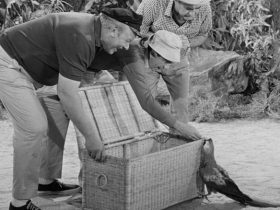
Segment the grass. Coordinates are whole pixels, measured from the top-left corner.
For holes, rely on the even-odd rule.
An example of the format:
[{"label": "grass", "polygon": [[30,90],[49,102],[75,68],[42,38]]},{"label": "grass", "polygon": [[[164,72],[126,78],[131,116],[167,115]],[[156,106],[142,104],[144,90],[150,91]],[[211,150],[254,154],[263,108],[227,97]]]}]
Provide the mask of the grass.
[{"label": "grass", "polygon": [[231,95],[215,96],[213,93],[209,92],[209,87],[203,86],[196,86],[190,95],[189,104],[189,115],[191,121],[202,122],[218,122],[222,120],[237,119],[247,118],[254,119],[266,118],[267,114],[265,113],[265,109],[267,105],[267,98],[265,93],[260,92],[252,96],[235,95]]}]

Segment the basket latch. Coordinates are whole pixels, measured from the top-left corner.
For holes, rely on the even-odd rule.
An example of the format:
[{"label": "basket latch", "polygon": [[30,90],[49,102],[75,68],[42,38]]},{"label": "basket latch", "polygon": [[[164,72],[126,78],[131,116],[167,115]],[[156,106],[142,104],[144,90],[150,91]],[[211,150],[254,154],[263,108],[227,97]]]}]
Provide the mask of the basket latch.
[{"label": "basket latch", "polygon": [[163,132],[162,133],[153,137],[153,139],[159,143],[163,144],[167,142],[170,138],[170,137],[169,133]]}]

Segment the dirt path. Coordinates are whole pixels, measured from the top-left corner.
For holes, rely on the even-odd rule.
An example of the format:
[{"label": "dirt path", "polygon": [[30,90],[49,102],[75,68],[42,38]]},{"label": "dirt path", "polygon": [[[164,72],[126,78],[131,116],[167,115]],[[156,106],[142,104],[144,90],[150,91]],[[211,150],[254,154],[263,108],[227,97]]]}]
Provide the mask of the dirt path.
[{"label": "dirt path", "polygon": [[[214,141],[216,152],[216,158],[221,165],[226,168],[231,176],[245,193],[268,200],[276,201],[280,201],[280,122],[269,120],[252,121],[242,120],[221,123],[213,123],[193,124],[206,136],[211,137]],[[7,209],[8,204],[11,196],[12,170],[12,126],[10,122],[6,121],[0,121],[0,140],[1,144],[0,151],[0,209]],[[79,162],[77,152],[77,146],[73,127],[71,126],[68,133],[64,159],[63,177],[65,182],[77,183],[77,176],[79,169]],[[195,209],[204,210],[219,209],[223,210],[248,209],[259,209],[250,207],[243,207],[233,201],[219,194],[208,197],[211,202],[206,201],[201,204],[195,201],[187,206],[175,207],[170,209]]]}]

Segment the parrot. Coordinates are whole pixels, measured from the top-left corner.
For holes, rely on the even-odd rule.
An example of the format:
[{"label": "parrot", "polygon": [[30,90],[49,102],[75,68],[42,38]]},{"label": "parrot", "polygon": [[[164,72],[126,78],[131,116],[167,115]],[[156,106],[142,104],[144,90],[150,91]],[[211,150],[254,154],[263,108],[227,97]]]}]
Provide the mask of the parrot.
[{"label": "parrot", "polygon": [[230,177],[227,171],[219,165],[217,163],[215,159],[214,152],[214,145],[212,139],[205,140],[202,148],[201,159],[201,164],[199,170],[199,174],[206,187],[208,194],[202,196],[206,197],[212,193],[220,193],[246,206],[247,205],[257,207],[280,207],[280,203],[274,203],[262,200],[258,198],[253,198],[246,194],[242,192],[234,181]]}]

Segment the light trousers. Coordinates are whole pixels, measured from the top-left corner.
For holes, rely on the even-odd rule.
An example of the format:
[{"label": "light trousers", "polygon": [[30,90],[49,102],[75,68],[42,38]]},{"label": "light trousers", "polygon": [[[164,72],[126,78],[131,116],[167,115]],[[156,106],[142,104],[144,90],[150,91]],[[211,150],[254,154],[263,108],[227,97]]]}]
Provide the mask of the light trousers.
[{"label": "light trousers", "polygon": [[[0,45],[0,99],[11,117],[14,129],[13,142],[14,151],[13,170],[13,197],[20,200],[33,198],[37,195],[38,183],[38,178],[53,179],[61,178],[62,170],[63,155],[65,140],[69,124],[69,120],[57,96],[56,86],[49,87],[45,86],[35,91],[34,86],[39,86],[22,67],[4,51]],[[97,82],[111,82],[113,79],[109,73],[103,71],[96,75]],[[85,147],[82,138],[78,138],[79,157],[81,155],[80,150]],[[82,179],[80,171],[79,178],[80,185]],[[82,134],[77,131],[78,136]]]},{"label": "light trousers", "polygon": [[40,171],[41,155],[41,148],[42,143],[47,141],[47,132],[48,128],[47,117],[41,104],[37,97],[33,84],[33,81],[23,68],[0,47],[0,99],[11,117],[14,129],[13,140],[14,155],[13,158],[13,187],[12,194],[15,199],[29,199],[36,196],[38,187],[38,179]]},{"label": "light trousers", "polygon": [[51,89],[45,85],[43,88],[37,90],[37,94],[39,99],[46,114],[48,123],[48,137],[47,141],[43,142],[42,149],[42,153],[40,173],[40,178],[49,179],[58,179],[62,177],[62,172],[63,154],[66,136],[69,124],[69,119],[64,110],[59,100],[57,95],[56,86],[52,86]]}]

